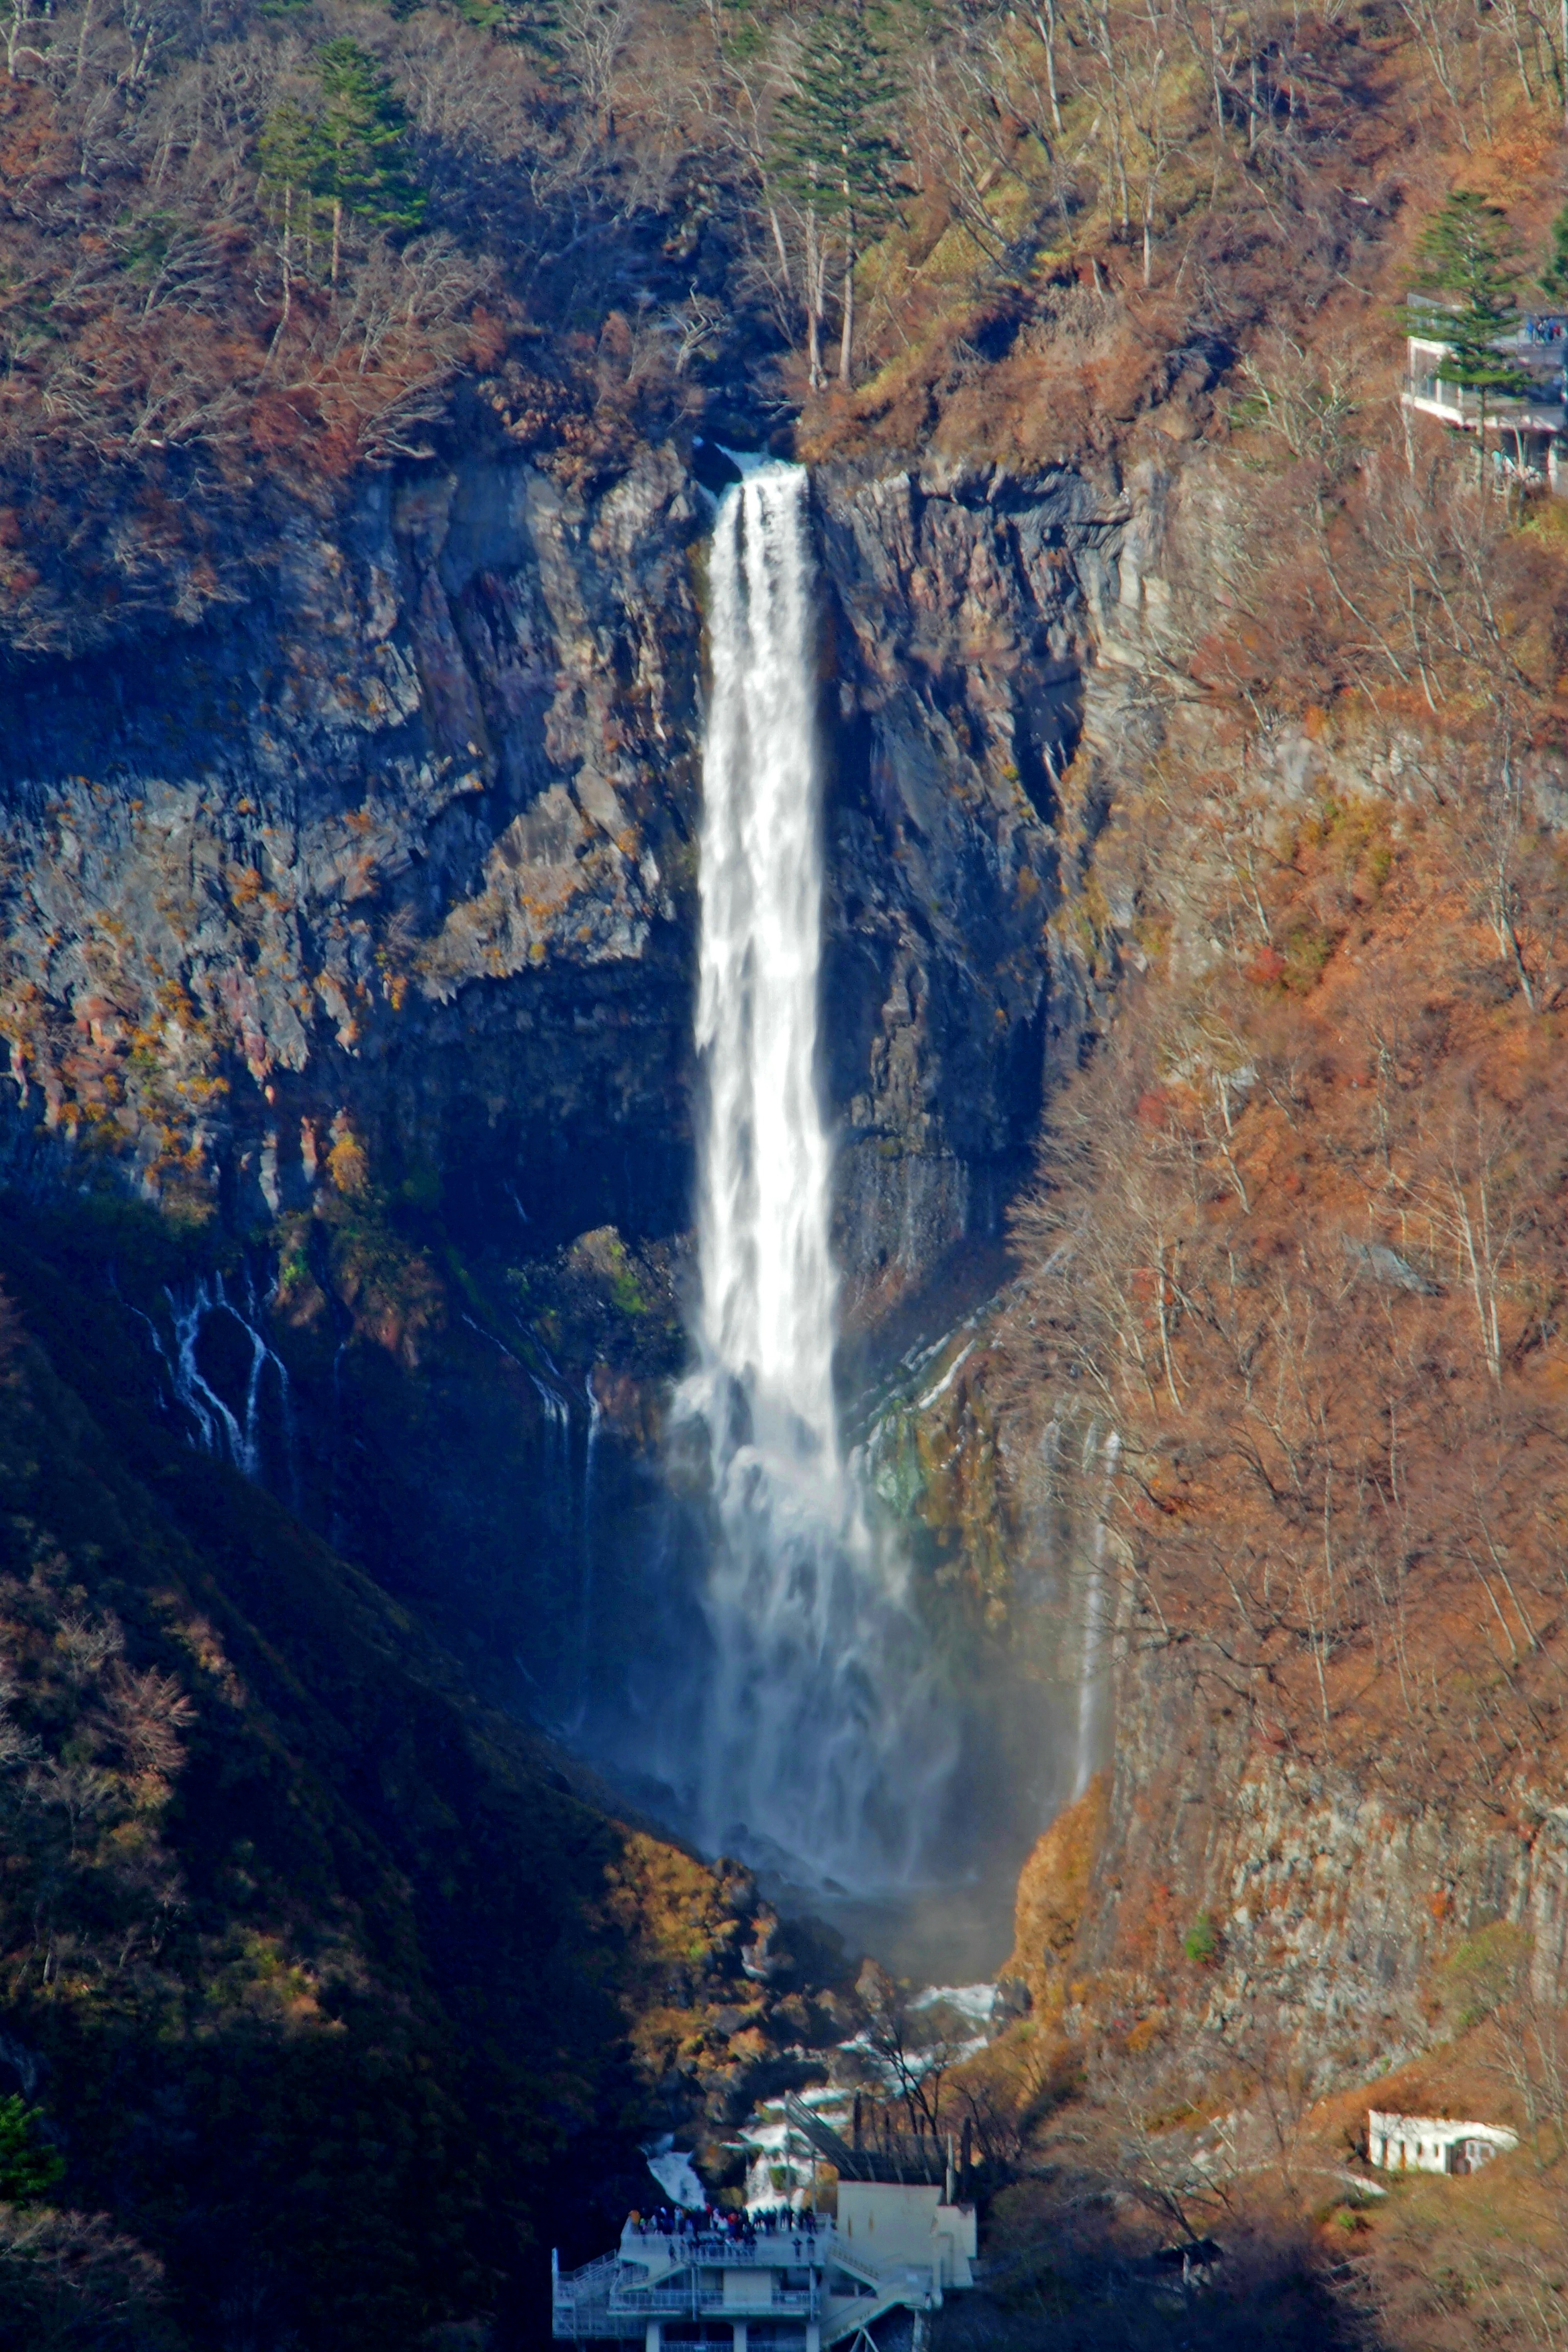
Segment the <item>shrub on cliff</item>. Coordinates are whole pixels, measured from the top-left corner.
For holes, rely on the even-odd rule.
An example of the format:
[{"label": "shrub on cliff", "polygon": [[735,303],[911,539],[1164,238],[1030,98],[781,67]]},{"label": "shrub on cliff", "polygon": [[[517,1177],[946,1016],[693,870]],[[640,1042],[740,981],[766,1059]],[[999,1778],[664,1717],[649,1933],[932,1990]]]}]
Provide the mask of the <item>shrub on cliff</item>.
[{"label": "shrub on cliff", "polygon": [[49,2210],[26,2210],[0,2204],[0,2352],[177,2352],[180,2338],[166,2307],[162,2265],[101,2217]]},{"label": "shrub on cliff", "polygon": [[64,2158],[40,2136],[41,2110],[28,2105],[19,2093],[0,2100],[0,2203],[25,2204],[41,2196],[59,2180],[66,2168]]}]

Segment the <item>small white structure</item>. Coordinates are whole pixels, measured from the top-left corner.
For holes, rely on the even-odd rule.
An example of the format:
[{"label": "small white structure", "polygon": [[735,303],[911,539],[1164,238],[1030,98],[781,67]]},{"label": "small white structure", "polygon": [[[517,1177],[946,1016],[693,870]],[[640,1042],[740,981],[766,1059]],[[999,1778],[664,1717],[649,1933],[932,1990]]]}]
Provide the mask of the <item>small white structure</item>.
[{"label": "small white structure", "polygon": [[1373,2166],[1391,2170],[1415,2169],[1456,2175],[1468,2174],[1480,2168],[1500,2152],[1518,2146],[1518,2135],[1505,2127],[1475,2122],[1372,2110],[1368,2118],[1368,2155]]},{"label": "small white structure", "polygon": [[1568,386],[1563,369],[1568,358],[1568,320],[1556,313],[1526,315],[1512,334],[1500,338],[1494,349],[1531,382],[1531,390],[1521,396],[1489,393],[1483,403],[1476,392],[1444,382],[1438,372],[1452,349],[1443,334],[1444,303],[1415,295],[1408,305],[1412,312],[1430,315],[1431,326],[1407,337],[1407,367],[1400,399],[1406,412],[1432,417],[1453,431],[1475,434],[1484,428],[1496,463],[1509,475],[1568,496]]},{"label": "small white structure", "polygon": [[973,2205],[947,2202],[940,2187],[923,2184],[889,2184],[840,2180],[837,2191],[837,2231],[846,2247],[868,2258],[883,2273],[903,2265],[933,2274],[943,2290],[973,2285],[973,2263],[976,2254],[976,2219]]}]

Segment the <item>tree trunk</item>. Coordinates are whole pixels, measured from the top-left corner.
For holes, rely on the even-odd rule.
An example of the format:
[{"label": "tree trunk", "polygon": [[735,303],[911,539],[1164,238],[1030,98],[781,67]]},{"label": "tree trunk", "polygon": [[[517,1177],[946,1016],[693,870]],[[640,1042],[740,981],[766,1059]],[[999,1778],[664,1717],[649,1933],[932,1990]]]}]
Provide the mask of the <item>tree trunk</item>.
[{"label": "tree trunk", "polygon": [[[1047,0],[1045,7],[1035,12],[1035,26],[1046,54],[1047,88],[1053,129],[1059,137],[1062,128],[1054,50],[1056,33],[1056,0]],[[1564,8],[1568,8],[1568,0],[1563,0]]]},{"label": "tree trunk", "polygon": [[848,388],[852,380],[852,361],[855,312],[854,274],[856,258],[856,246],[853,213],[847,215],[839,369],[840,383]]},{"label": "tree trunk", "polygon": [[281,255],[283,306],[279,332],[280,337],[289,321],[291,307],[291,242],[292,185],[286,184],[284,194],[284,215]]},{"label": "tree trunk", "polygon": [[806,286],[808,380],[811,390],[820,390],[822,383],[821,354],[821,278],[818,262],[815,209],[808,208],[806,218]]},{"label": "tree trunk", "polygon": [[780,263],[786,294],[793,296],[793,278],[787,249],[776,207],[770,203],[768,209],[770,224],[775,248]]},{"label": "tree trunk", "polygon": [[332,201],[332,227],[330,278],[331,288],[335,290],[338,283],[340,261],[342,211],[342,199],[335,195]]},{"label": "tree trunk", "polygon": [[1484,387],[1478,385],[1478,493],[1484,497],[1486,488],[1485,458],[1486,397]]},{"label": "tree trunk", "polygon": [[286,183],[284,188],[283,234],[280,253],[283,299],[280,317],[269,343],[258,380],[258,383],[266,379],[288,326],[291,311],[291,238],[292,185]]}]

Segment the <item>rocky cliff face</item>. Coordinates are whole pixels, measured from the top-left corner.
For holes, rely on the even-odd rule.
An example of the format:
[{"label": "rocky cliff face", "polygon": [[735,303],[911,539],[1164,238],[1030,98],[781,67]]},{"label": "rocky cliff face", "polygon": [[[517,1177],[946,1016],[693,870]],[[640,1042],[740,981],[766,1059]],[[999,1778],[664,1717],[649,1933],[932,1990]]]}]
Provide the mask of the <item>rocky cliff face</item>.
[{"label": "rocky cliff face", "polygon": [[843,1108],[842,1262],[863,1279],[889,1265],[918,1274],[954,1238],[998,1231],[1001,1211],[1025,1169],[1049,1076],[1075,1061],[1087,1014],[1079,971],[1051,933],[1074,853],[1061,834],[1060,779],[1082,736],[1096,626],[1127,519],[1126,506],[1067,471],[1024,488],[991,467],[822,485],[821,539],[837,698],[827,729],[833,756],[829,1068],[833,1099]]},{"label": "rocky cliff face", "polygon": [[[1085,2000],[1084,2016],[1152,2038],[1195,2029],[1211,2067],[1217,2049],[1293,2069],[1317,2093],[1394,2067],[1455,2030],[1443,1975],[1472,1940],[1500,1927],[1519,1941],[1538,2000],[1560,2005],[1568,1988],[1568,1826],[1553,1763],[1556,1705],[1532,1695],[1533,1716],[1485,1766],[1454,1762],[1435,1734],[1415,1760],[1404,1706],[1387,1701],[1373,1574],[1336,1629],[1329,1675],[1292,1707],[1282,1670],[1232,1649],[1246,1557],[1282,1574],[1282,1522],[1225,1513],[1247,1481],[1246,1379],[1265,1380],[1260,1355],[1229,1390],[1189,1389],[1158,1446],[1131,1399],[1142,1464],[1109,1523],[1110,1478],[1067,1480],[1068,1514],[1038,1510],[1042,1457],[1075,1427],[1097,1464],[1106,1420],[1067,1379],[1071,1343],[1016,1352],[1015,1364],[974,1552],[1001,1517],[1014,1537],[1008,1595],[1049,1569],[1078,1600],[1099,1580],[1119,1612],[1107,1642],[1111,1701],[1090,1763],[1106,1767],[1106,1787],[1041,1840],[1021,1892],[1016,1966],[1042,2012]],[[1364,1327],[1353,1323],[1357,1281],[1453,1396],[1474,1376],[1458,1260],[1425,1259],[1419,1275],[1390,1246],[1363,1240],[1373,1181],[1344,1177],[1376,1160],[1420,1200],[1419,1137],[1447,1118],[1455,1084],[1474,1128],[1489,1097],[1508,985],[1489,973],[1471,902],[1450,889],[1426,814],[1442,756],[1412,697],[1336,730],[1314,706],[1251,745],[1246,807],[1213,781],[1235,757],[1237,663],[1215,692],[1159,699],[1147,690],[1226,628],[1261,631],[1256,592],[1235,589],[1258,553],[1251,485],[1235,469],[1199,457],[1173,481],[1149,470],[1135,485],[1110,597],[1097,614],[1100,771],[1110,797],[1092,869],[1116,958],[1136,965],[1138,907],[1164,959],[1157,996],[1121,1008],[1142,1045],[1123,1134],[1130,1155],[1154,1133],[1182,1160],[1205,1221],[1228,1216],[1226,1171],[1205,1173],[1198,1090],[1217,1035],[1254,1126],[1213,1116],[1246,1185],[1246,1212],[1233,1237],[1247,1303],[1279,1267],[1281,1299],[1319,1253],[1335,1319],[1310,1376],[1343,1413],[1317,1468],[1311,1542],[1352,1555],[1342,1480],[1356,1437],[1394,1419]],[[1410,1474],[1427,1517],[1355,1535],[1368,1558],[1414,1575],[1399,1638],[1430,1683],[1430,1723],[1447,1737],[1525,1671],[1500,1632],[1472,1632],[1479,1586],[1447,1586],[1441,1566],[1469,1540],[1468,1501],[1446,1494],[1444,1451],[1469,1442],[1458,1409]],[[1279,951],[1225,998],[1201,992],[1236,961],[1223,933],[1232,829],[1247,824],[1280,898],[1257,903],[1289,950],[1311,909],[1335,971],[1273,988]],[[1542,1474],[1523,1470],[1531,1431],[1556,1424],[1557,1403],[1530,1395],[1532,1358],[1522,1343],[1495,1381],[1500,1428],[1485,1510],[1507,1518],[1510,1481],[1541,1507]],[[1160,867],[1126,812],[1155,739],[1176,773],[1199,778],[1194,822],[1157,836]],[[1412,877],[1391,900],[1314,858],[1312,845],[1345,809],[1385,828],[1383,872]],[[1423,1020],[1430,1031],[1381,1101],[1391,1160],[1377,1160],[1355,1109],[1384,1082],[1351,1056],[1361,1040]],[[1186,1618],[1153,1569],[1160,1522],[1191,1508],[1192,1591],[1207,1596]],[[1093,1202],[1144,1301],[1153,1245],[1106,1189]],[[1554,756],[1536,751],[1520,772],[1545,838],[1563,820]],[[1405,927],[1432,906],[1457,926],[1418,963]],[[1285,1036],[1303,1076],[1285,1116],[1277,1107]],[[1416,1380],[1396,1398],[1402,1444],[1426,1392]],[[1530,1575],[1522,1512],[1510,1525],[1512,1573]],[[1018,1310],[1048,1325],[1048,1295]],[[1031,1392],[1020,1414],[1018,1363],[1027,1361]],[[1118,757],[1107,720],[1131,719]],[[1165,1103],[1192,1087],[1164,1130]]]},{"label": "rocky cliff face", "polygon": [[[195,1270],[163,1265],[139,1295],[190,1430],[263,1474],[340,1548],[426,1609],[501,1695],[581,1726],[592,1657],[610,1689],[653,1637],[630,1520],[646,1508],[660,1383],[679,1363],[679,1238],[689,1207],[705,536],[711,499],[674,446],[643,446],[625,473],[584,489],[510,454],[377,478],[343,513],[298,518],[262,593],[219,625],[16,680],[4,755],[8,827],[3,1025],[16,1084],[4,1130],[10,1180],[32,1190],[124,1181],[202,1235]],[[1085,963],[1058,919],[1085,848],[1081,809],[1063,809],[1058,779],[1096,711],[1096,633],[1117,598],[1127,502],[1067,470],[1030,483],[937,467],[879,479],[832,467],[816,477],[823,746],[830,777],[826,1080],[841,1119],[839,1247],[863,1327],[967,1235],[995,1235],[1054,1073],[1074,1065],[1091,1004]]]},{"label": "rocky cliff face", "polygon": [[1531,1983],[1543,2005],[1560,2004],[1568,1983],[1568,1813],[1545,1784],[1495,1805],[1399,1802],[1365,1781],[1260,1746],[1234,1714],[1218,1709],[1172,1658],[1121,1662],[1112,1798],[1083,1909],[1074,1966],[1103,1974],[1112,2004],[1133,2015],[1173,2016],[1182,2009],[1231,2045],[1282,2052],[1319,2093],[1399,2065],[1453,2030],[1436,1997],[1441,1966],[1466,1940],[1503,1921],[1529,1939]]},{"label": "rocky cliff face", "polygon": [[674,457],[652,454],[593,503],[563,493],[531,467],[478,464],[433,477],[373,481],[353,510],[281,543],[270,593],[229,625],[19,685],[6,752],[12,812],[7,1010],[21,1119],[131,1160],[147,1193],[210,1190],[241,1226],[308,1204],[337,1150],[363,1153],[378,1182],[447,1177],[472,1213],[500,1214],[510,1187],[524,1213],[559,1229],[563,1192],[581,1225],[630,1214],[657,1228],[679,1217],[686,1122],[682,1067],[699,624],[690,557],[701,500]]},{"label": "rocky cliff face", "polygon": [[[707,496],[668,446],[594,494],[565,488],[529,464],[495,460],[373,481],[347,514],[300,522],[278,549],[268,593],[224,625],[16,682],[5,752],[10,826],[5,1022],[17,1088],[10,1151],[37,1162],[39,1132],[130,1164],[147,1195],[211,1192],[241,1227],[308,1205],[336,1151],[393,1186],[439,1178],[470,1217],[528,1220],[536,1243],[608,1221],[649,1233],[684,1221],[690,1136],[688,1045],[700,723],[700,592]],[[1047,1059],[1072,1055],[1082,1013],[1047,930],[1061,892],[1055,782],[1081,730],[1084,670],[1123,511],[1068,473],[1026,491],[985,472],[973,478],[820,483],[826,730],[833,773],[829,1087],[846,1118],[842,1216],[850,1265],[921,1270],[951,1238],[994,1224],[1032,1133]]]},{"label": "rocky cliff face", "polygon": [[[5,1129],[10,1175],[37,1189],[100,1166],[128,1171],[144,1193],[296,1249],[301,1214],[363,1193],[438,1209],[419,1279],[440,1288],[439,1250],[491,1249],[529,1266],[574,1236],[612,1224],[632,1238],[679,1234],[689,1202],[705,491],[670,446],[590,491],[509,457],[376,479],[349,512],[300,524],[279,546],[269,592],[225,623],[124,656],[20,677],[8,692],[5,1024],[16,1087]],[[1029,482],[935,465],[883,477],[829,467],[816,478],[824,740],[830,774],[826,1083],[841,1117],[839,1247],[862,1313],[871,1316],[966,1235],[994,1234],[1052,1085],[1075,1066],[1132,940],[1134,883],[1118,847],[1115,797],[1176,612],[1197,632],[1204,562],[1220,582],[1242,524],[1201,467],[1178,496],[1153,467],[1115,490],[1066,470]],[[1153,1996],[1200,1912],[1225,1922],[1221,1949],[1197,1990],[1213,2023],[1237,2029],[1262,2000],[1315,2057],[1342,2067],[1423,2043],[1429,1965],[1457,1931],[1505,1915],[1529,1924],[1544,1983],[1561,1973],[1567,1907],[1560,1813],[1543,1792],[1527,1822],[1387,1809],[1203,1713],[1173,1661],[1133,1648],[1119,1667],[1110,1828],[1082,1908],[1078,1959]],[[506,1654],[524,1617],[556,1704],[587,1633],[574,1585],[593,1550],[588,1521],[636,1507],[636,1459],[650,1440],[637,1375],[670,1364],[636,1327],[647,1306],[612,1235],[569,1274],[631,1308],[558,1337],[560,1372],[489,1339],[455,1285],[442,1307],[387,1307],[373,1274],[314,1252],[310,1279],[337,1293],[315,1363],[316,1403],[331,1390],[304,1500],[351,1551],[388,1563],[395,1587],[443,1596],[481,1645]],[[1037,1690],[1065,1671],[1070,1539],[985,1474],[950,1510],[922,1472],[938,1582],[963,1578]],[[942,1396],[991,1445],[984,1350]],[[1008,1730],[1000,1744],[1058,1783],[1068,1764]],[[1090,952],[1063,916],[1086,905],[1099,907]],[[1190,966],[1206,951],[1177,924],[1174,951]],[[1287,743],[1278,791],[1300,797]]]}]

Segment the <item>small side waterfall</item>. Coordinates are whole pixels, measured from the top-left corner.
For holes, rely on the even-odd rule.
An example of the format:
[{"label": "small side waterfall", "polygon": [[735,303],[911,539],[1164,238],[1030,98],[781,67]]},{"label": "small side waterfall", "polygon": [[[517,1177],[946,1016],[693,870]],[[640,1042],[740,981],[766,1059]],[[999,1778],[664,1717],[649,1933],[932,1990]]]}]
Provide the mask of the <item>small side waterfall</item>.
[{"label": "small side waterfall", "polygon": [[[169,1381],[169,1408],[183,1417],[197,1447],[226,1459],[251,1479],[282,1485],[287,1500],[297,1501],[293,1402],[287,1369],[260,1329],[263,1309],[247,1267],[237,1297],[220,1272],[196,1279],[179,1291],[164,1286],[169,1338],[153,1318],[134,1308]],[[231,1366],[226,1399],[204,1356],[204,1340],[216,1328],[225,1330],[246,1350],[243,1370]],[[268,1390],[272,1399],[270,1445],[264,1444],[264,1409]]]},{"label": "small side waterfall", "polygon": [[604,1413],[590,1371],[584,1381],[584,1393],[587,1407],[581,1494],[579,1627],[579,1683],[575,1727],[579,1728],[589,1706],[594,1651],[596,1477]]},{"label": "small side waterfall", "polygon": [[699,1811],[707,1844],[773,1856],[858,1890],[903,1883],[920,1869],[922,1834],[956,1750],[946,1704],[895,1548],[875,1536],[839,1446],[832,1387],[837,1283],[830,1248],[831,1147],[817,1081],[823,847],[812,660],[812,581],[806,475],[794,467],[765,466],[724,496],[716,520],[710,567],[712,694],[704,758],[700,973],[696,1036],[708,1084],[700,1168],[699,1363],[684,1399],[707,1424],[719,1533],[704,1601],[717,1663],[705,1696]]},{"label": "small side waterfall", "polygon": [[1088,1573],[1083,1603],[1072,1799],[1081,1796],[1106,1759],[1107,1713],[1110,1692],[1110,1662],[1105,1637],[1105,1603],[1107,1531],[1106,1512],[1121,1452],[1121,1438],[1113,1430],[1097,1449],[1093,1426],[1084,1446],[1086,1469],[1096,1449],[1100,1452],[1103,1496],[1089,1549]]}]

